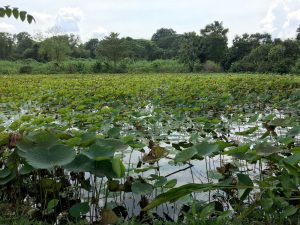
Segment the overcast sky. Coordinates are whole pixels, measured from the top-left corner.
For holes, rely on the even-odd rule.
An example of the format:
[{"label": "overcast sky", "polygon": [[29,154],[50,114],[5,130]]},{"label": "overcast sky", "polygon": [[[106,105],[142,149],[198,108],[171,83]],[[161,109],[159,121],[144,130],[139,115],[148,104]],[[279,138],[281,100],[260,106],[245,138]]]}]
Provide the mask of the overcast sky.
[{"label": "overcast sky", "polygon": [[47,34],[62,32],[79,34],[84,41],[90,38],[95,37],[100,38],[113,31],[120,33],[121,36],[130,36],[136,38],[143,38],[150,39],[153,33],[159,28],[163,27],[168,28],[172,28],[179,33],[193,31],[197,32],[207,24],[216,20],[223,21],[225,27],[228,27],[230,31],[229,35],[230,41],[236,34],[262,32],[270,32],[274,37],[289,38],[293,38],[300,23],[300,0],[25,0],[2,0],[0,6],[9,5],[13,7],[18,7],[29,12],[36,18],[36,24],[28,25],[12,19],[0,19],[0,32],[8,32],[15,33],[23,31],[27,31],[33,34],[38,33],[49,33]]}]

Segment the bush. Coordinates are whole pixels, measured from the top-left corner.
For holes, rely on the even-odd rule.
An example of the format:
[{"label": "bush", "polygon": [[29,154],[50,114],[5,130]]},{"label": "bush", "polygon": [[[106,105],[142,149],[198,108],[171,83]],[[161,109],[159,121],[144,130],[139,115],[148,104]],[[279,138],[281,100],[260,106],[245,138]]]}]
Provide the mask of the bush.
[{"label": "bush", "polygon": [[96,61],[92,66],[92,72],[95,73],[101,73],[103,69],[103,66],[101,62],[100,61]]},{"label": "bush", "polygon": [[19,72],[21,74],[31,74],[33,70],[33,67],[31,66],[27,66],[29,65],[20,67]]},{"label": "bush", "polygon": [[133,73],[176,73],[189,72],[184,64],[180,63],[176,60],[159,60],[149,61],[144,60],[140,61],[137,61],[130,64],[128,64],[128,72]]},{"label": "bush", "polygon": [[223,71],[222,67],[220,67],[222,66],[212,61],[209,60],[205,62],[203,66],[203,68],[205,72],[218,73]]},{"label": "bush", "polygon": [[298,58],[294,66],[291,71],[292,73],[296,74],[300,74],[300,58]]},{"label": "bush", "polygon": [[230,66],[229,72],[255,72],[257,68],[256,67],[253,63],[246,62],[242,61],[238,61],[234,63]]},{"label": "bush", "polygon": [[203,69],[203,64],[199,63],[195,63],[193,68],[193,72],[199,72],[203,71],[204,67]]}]

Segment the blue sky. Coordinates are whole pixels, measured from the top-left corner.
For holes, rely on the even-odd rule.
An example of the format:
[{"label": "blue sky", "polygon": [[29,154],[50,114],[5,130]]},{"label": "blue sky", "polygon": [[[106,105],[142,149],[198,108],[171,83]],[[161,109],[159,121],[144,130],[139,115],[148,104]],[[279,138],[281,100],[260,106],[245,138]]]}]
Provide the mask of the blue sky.
[{"label": "blue sky", "polygon": [[295,36],[295,32],[300,23],[300,0],[84,0],[2,0],[1,5],[5,5],[16,6],[31,13],[37,20],[36,24],[28,25],[12,19],[0,19],[0,31],[10,32],[14,33],[22,31],[27,31],[39,38],[52,34],[65,33],[73,33],[78,34],[85,40],[94,37],[101,38],[112,31],[120,33],[121,36],[130,36],[136,38],[145,38],[149,39],[154,32],[160,27],[172,28],[179,33],[193,31],[197,32],[207,24],[216,20],[223,21],[225,27],[230,29],[229,37],[230,41],[236,34],[260,32],[269,32],[275,37],[290,38]]}]

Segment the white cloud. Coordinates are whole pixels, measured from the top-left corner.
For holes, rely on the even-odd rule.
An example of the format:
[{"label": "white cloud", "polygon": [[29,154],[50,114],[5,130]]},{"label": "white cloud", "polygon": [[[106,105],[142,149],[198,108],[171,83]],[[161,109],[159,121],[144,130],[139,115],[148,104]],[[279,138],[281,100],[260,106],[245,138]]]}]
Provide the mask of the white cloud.
[{"label": "white cloud", "polygon": [[109,31],[106,29],[100,26],[99,26],[94,30],[93,30],[90,36],[93,38],[95,38],[102,39],[109,34]]},{"label": "white cloud", "polygon": [[271,33],[274,37],[287,38],[292,38],[295,36],[296,30],[300,24],[300,0],[275,0],[271,5],[269,9],[267,14],[263,20],[261,20],[260,25],[261,31]]},{"label": "white cloud", "polygon": [[81,22],[83,18],[83,14],[81,10],[78,8],[67,7],[63,8],[60,8],[57,15],[55,19],[54,25],[48,29],[48,32],[53,33],[79,33],[80,31],[80,22]]},{"label": "white cloud", "polygon": [[16,29],[15,26],[12,25],[4,22],[0,22],[0,32],[3,32],[14,33]]},{"label": "white cloud", "polygon": [[36,21],[36,23],[32,26],[34,29],[36,33],[42,32],[46,32],[49,28],[50,27],[54,25],[55,16],[47,13],[39,12],[32,12],[32,14],[34,17]]}]

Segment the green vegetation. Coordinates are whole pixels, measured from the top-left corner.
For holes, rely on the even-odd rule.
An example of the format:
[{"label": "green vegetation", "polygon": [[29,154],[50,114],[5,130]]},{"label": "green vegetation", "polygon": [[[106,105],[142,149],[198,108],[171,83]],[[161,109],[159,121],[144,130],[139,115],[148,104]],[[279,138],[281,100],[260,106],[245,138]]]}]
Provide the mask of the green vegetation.
[{"label": "green vegetation", "polygon": [[300,187],[299,180],[300,169],[299,165],[300,131],[299,111],[300,103],[300,78],[296,76],[212,74],[170,74],[74,75],[9,75],[0,77],[0,207],[1,213],[0,222],[18,224],[17,218],[23,224],[31,224],[30,220],[37,224],[53,224],[58,220],[63,224],[81,223],[120,224],[299,224]]},{"label": "green vegetation", "polygon": [[28,20],[26,21],[30,24],[34,21],[35,21],[34,17],[26,12],[27,11],[21,11],[17,8],[16,7],[12,8],[10,6],[6,6],[4,7],[0,7],[0,18],[7,17],[11,17],[12,15],[15,19],[19,19],[22,21]]},{"label": "green vegetation", "polygon": [[[179,73],[188,72],[185,65],[175,60],[171,60],[135,61],[126,60],[115,63],[104,62],[99,60],[93,59],[79,59],[69,60],[58,63],[56,61],[52,61],[47,63],[42,63],[34,60],[28,59],[29,60],[7,61],[0,61],[0,74],[6,75],[13,74],[79,74],[120,73]],[[205,72],[206,67],[202,67],[201,71]]]},{"label": "green vegetation", "polygon": [[[277,38],[273,40],[270,34],[262,33],[250,34],[246,33],[240,36],[236,36],[229,47],[228,36],[229,29],[224,27],[222,22],[215,21],[201,29],[199,33],[193,32],[178,34],[172,29],[162,28],[153,34],[151,40],[141,39],[134,39],[130,37],[119,37],[118,33],[113,32],[101,40],[91,39],[84,43],[80,40],[79,36],[73,34],[67,35],[57,35],[50,37],[41,37],[37,40],[27,33],[23,32],[16,34],[0,33],[0,60],[13,61],[19,60],[17,64],[3,63],[12,66],[6,69],[0,69],[0,74],[7,74],[11,71],[17,72],[38,74],[61,73],[107,73],[158,72],[220,72],[224,71],[234,73],[242,72],[288,74],[299,74],[300,44],[299,36],[300,32],[300,27],[294,39],[281,40]],[[48,68],[50,63],[55,68]],[[93,61],[94,67],[89,64]],[[72,64],[76,65],[64,66],[68,64]],[[48,69],[39,69],[43,67]]]}]

